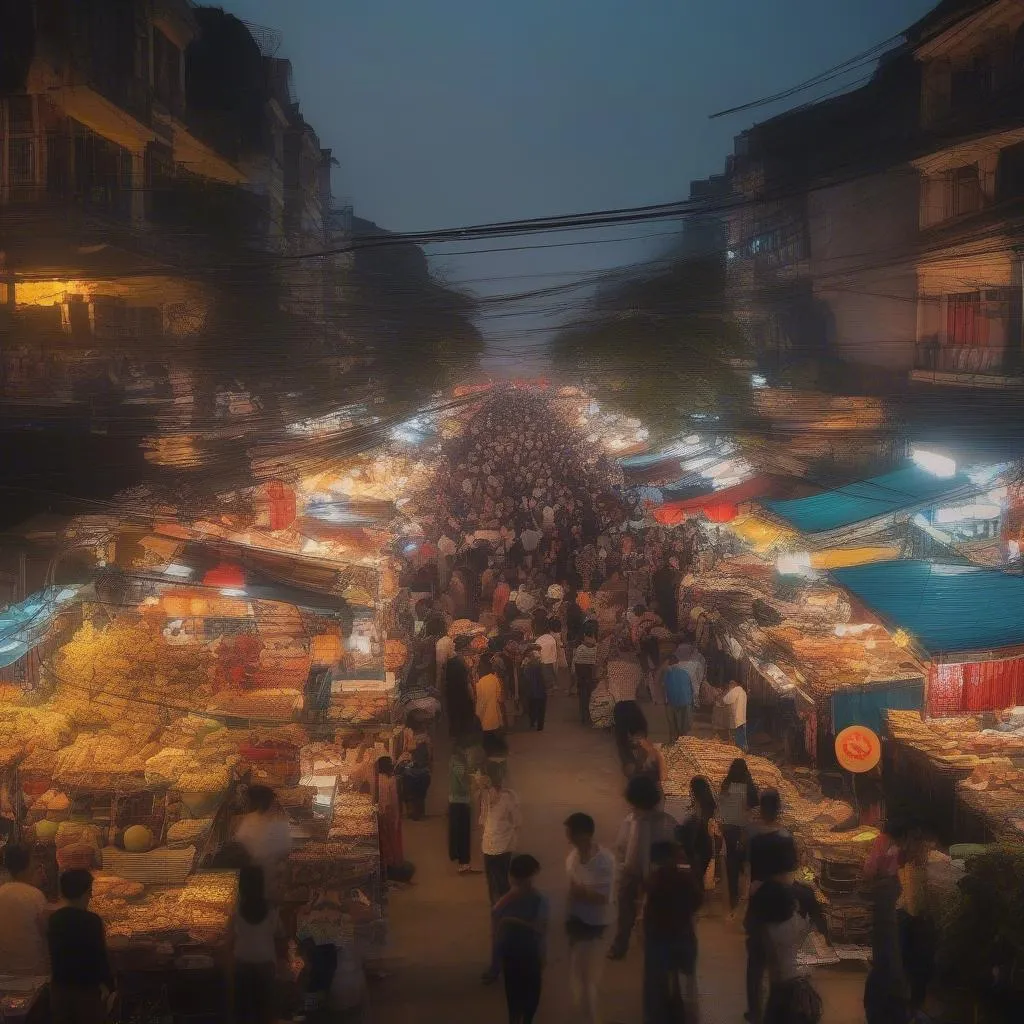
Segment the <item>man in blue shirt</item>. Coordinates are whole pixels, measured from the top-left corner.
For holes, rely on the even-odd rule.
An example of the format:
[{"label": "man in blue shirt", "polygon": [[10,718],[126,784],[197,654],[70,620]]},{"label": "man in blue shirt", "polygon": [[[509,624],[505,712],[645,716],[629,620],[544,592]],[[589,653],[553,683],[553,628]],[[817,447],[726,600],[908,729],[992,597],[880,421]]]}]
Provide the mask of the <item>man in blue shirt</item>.
[{"label": "man in blue shirt", "polygon": [[690,673],[680,663],[676,654],[670,654],[667,658],[663,681],[666,698],[666,706],[669,728],[669,739],[672,744],[682,735],[688,735],[692,730],[695,701],[695,693]]}]

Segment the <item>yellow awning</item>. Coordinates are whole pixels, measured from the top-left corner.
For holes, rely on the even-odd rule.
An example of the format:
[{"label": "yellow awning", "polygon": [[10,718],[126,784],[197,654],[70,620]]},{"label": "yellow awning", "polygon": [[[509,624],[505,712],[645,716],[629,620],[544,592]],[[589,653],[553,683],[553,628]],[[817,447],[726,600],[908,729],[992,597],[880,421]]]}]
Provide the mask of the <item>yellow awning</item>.
[{"label": "yellow awning", "polygon": [[903,550],[897,546],[874,546],[872,547],[837,548],[814,552],[810,556],[811,568],[819,570],[829,570],[865,564],[877,561],[885,561],[899,559]]},{"label": "yellow awning", "polygon": [[740,539],[749,544],[759,553],[763,553],[780,544],[795,540],[796,534],[762,517],[756,515],[740,516],[728,526]]}]

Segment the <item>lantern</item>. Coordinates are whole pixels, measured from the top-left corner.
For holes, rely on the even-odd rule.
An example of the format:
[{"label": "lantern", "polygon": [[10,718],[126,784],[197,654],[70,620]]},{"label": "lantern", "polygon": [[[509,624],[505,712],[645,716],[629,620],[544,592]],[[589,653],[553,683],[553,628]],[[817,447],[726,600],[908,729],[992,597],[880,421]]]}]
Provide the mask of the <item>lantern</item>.
[{"label": "lantern", "polygon": [[336,663],[341,660],[343,649],[340,636],[335,633],[314,635],[310,642],[310,651],[312,662],[316,664],[328,665]]}]

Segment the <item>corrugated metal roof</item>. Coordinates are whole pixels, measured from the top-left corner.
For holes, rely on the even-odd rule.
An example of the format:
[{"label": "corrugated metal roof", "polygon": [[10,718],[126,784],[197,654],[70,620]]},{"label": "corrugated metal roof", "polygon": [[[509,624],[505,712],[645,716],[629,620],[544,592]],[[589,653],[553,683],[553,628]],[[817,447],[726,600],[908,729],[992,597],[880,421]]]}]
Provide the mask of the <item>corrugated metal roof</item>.
[{"label": "corrugated metal roof", "polygon": [[801,533],[814,534],[840,529],[903,511],[910,511],[962,491],[972,491],[972,486],[968,478],[960,474],[947,478],[939,477],[913,465],[870,479],[849,484],[834,490],[803,498],[784,501],[764,501],[763,506]]},{"label": "corrugated metal roof", "polygon": [[1024,576],[983,567],[913,560],[900,560],[862,565],[833,571],[832,578],[890,625],[904,630],[930,655],[964,652],[977,652],[1024,645]]}]

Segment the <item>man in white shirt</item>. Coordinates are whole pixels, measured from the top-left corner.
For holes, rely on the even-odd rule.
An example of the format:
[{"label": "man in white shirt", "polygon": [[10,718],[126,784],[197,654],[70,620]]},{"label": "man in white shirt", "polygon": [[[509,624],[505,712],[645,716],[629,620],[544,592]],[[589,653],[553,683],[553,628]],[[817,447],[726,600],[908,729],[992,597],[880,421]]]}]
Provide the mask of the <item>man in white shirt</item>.
[{"label": "man in white shirt", "polygon": [[561,624],[559,620],[550,617],[547,631],[539,636],[534,642],[539,650],[539,658],[545,681],[550,691],[555,687],[557,678],[558,644],[558,635],[561,629]]},{"label": "man in white shirt", "polygon": [[[481,808],[480,823],[482,827],[481,847],[491,909],[510,890],[509,869],[521,825],[521,811],[519,799],[515,792],[504,787],[502,767],[490,762],[485,769],[485,787],[481,795]],[[490,983],[498,979],[499,963],[492,935],[492,954],[490,967],[483,975],[484,983]]]},{"label": "man in white shirt", "polygon": [[731,680],[725,693],[720,699],[720,703],[730,709],[731,715],[730,723],[736,745],[743,751],[747,751],[748,747],[747,736],[747,693],[736,680]]},{"label": "man in white shirt", "polygon": [[258,785],[249,787],[248,798],[250,810],[241,820],[234,838],[246,851],[253,862],[264,870],[268,895],[273,898],[279,888],[279,875],[292,846],[291,830],[287,819],[278,802],[274,791],[267,786]]},{"label": "man in white shirt", "polygon": [[588,1024],[598,1024],[600,1017],[600,985],[605,932],[614,919],[615,860],[612,854],[594,841],[595,823],[589,815],[578,812],[571,815],[565,822],[567,837],[572,847],[567,859],[566,868],[569,884],[566,925],[570,948],[569,965],[571,994],[577,1012],[584,1011]]},{"label": "man in white shirt", "polygon": [[46,929],[48,906],[45,896],[34,883],[30,851],[24,847],[12,844],[5,848],[3,861],[12,880],[0,886],[0,974],[45,978],[50,974]]}]

